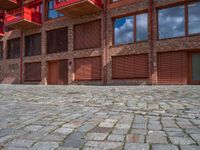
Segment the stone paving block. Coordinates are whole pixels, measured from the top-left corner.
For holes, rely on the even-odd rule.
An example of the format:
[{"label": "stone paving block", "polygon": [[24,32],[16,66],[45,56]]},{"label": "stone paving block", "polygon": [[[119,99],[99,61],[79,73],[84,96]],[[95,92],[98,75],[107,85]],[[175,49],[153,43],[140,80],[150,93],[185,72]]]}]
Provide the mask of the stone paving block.
[{"label": "stone paving block", "polygon": [[194,145],[188,145],[190,146],[186,145],[180,146],[180,149],[183,150],[200,150],[200,146]]},{"label": "stone paving block", "polygon": [[196,144],[191,138],[187,137],[169,137],[170,141],[174,144],[177,145],[187,145]]},{"label": "stone paving block", "polygon": [[157,145],[152,145],[152,150],[179,150],[179,148],[177,146],[169,144],[168,145],[164,145],[156,144]]},{"label": "stone paving block", "polygon": [[146,129],[147,127],[147,125],[145,124],[134,124],[133,123],[132,128],[139,129]]},{"label": "stone paving block", "polygon": [[55,150],[59,145],[59,143],[55,142],[39,142],[35,144],[34,145],[34,146],[29,149],[31,150]]},{"label": "stone paving block", "polygon": [[92,140],[101,140],[101,141],[105,140],[108,135],[108,133],[90,133],[92,132],[88,133],[85,137],[87,138],[85,139]]},{"label": "stone paving block", "polygon": [[132,143],[127,143],[126,145],[125,143],[125,147],[124,150],[150,150],[150,148],[148,144],[144,144]]},{"label": "stone paving block", "polygon": [[144,143],[145,137],[141,135],[133,134],[130,134],[126,135],[126,142],[129,143]]},{"label": "stone paving block", "polygon": [[130,124],[116,124],[115,128],[116,127],[118,129],[129,129],[130,128]]},{"label": "stone paving block", "polygon": [[85,124],[76,130],[79,130],[77,131],[83,132],[87,132],[94,128],[95,126],[89,124]]},{"label": "stone paving block", "polygon": [[37,125],[28,125],[30,126],[26,126],[24,130],[31,131],[37,131],[43,128],[43,126]]},{"label": "stone paving block", "polygon": [[85,145],[84,149],[92,149],[97,150],[95,149],[99,150],[97,149],[102,150],[100,149],[104,150],[113,149],[119,150],[117,149],[122,149],[123,145],[123,143],[121,142],[114,142],[102,141],[104,142],[96,141],[88,141]]},{"label": "stone paving block", "polygon": [[124,141],[125,136],[123,135],[111,134],[110,136],[109,134],[108,141],[113,141],[120,142]]},{"label": "stone paving block", "polygon": [[25,147],[23,148],[29,148],[33,145],[35,141],[27,140],[20,139],[16,139],[6,144],[6,146],[11,147],[23,147],[21,148]]},{"label": "stone paving block", "polygon": [[147,134],[147,130],[145,129],[131,129],[131,133],[136,134],[142,135],[146,135]]},{"label": "stone paving block", "polygon": [[90,132],[101,133],[107,133],[111,131],[112,129],[113,128],[100,127],[96,127],[91,130],[90,131]]},{"label": "stone paving block", "polygon": [[168,144],[167,138],[165,136],[153,135],[148,135],[147,138],[147,143],[156,144]]},{"label": "stone paving block", "polygon": [[73,133],[63,141],[65,142],[61,145],[64,147],[79,148],[83,147],[83,146],[86,141],[84,138],[84,134],[80,132],[75,132]]},{"label": "stone paving block", "polygon": [[54,133],[63,134],[67,135],[73,132],[74,129],[70,128],[59,128],[55,130]]}]

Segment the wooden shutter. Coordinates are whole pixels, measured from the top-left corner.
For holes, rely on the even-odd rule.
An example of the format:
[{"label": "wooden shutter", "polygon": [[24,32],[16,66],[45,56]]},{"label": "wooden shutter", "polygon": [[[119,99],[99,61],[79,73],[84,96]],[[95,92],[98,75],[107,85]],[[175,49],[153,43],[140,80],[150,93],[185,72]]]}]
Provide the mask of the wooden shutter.
[{"label": "wooden shutter", "polygon": [[60,83],[58,84],[67,84],[68,82],[68,60],[60,60],[59,63],[59,81]]},{"label": "wooden shutter", "polygon": [[8,47],[7,52],[7,57],[8,59],[19,58],[20,56],[20,38],[15,38],[17,39],[8,40],[7,45],[7,49]]},{"label": "wooden shutter", "polygon": [[161,84],[186,84],[187,82],[187,53],[185,52],[166,52],[162,53],[158,53],[158,83]]},{"label": "wooden shutter", "polygon": [[102,69],[101,61],[101,57],[91,57],[89,58],[78,58],[74,60],[74,64],[75,64],[74,68],[75,72],[75,79],[76,81],[85,80],[101,80],[101,67]]},{"label": "wooden shutter", "polygon": [[90,22],[78,25],[75,25],[74,30],[74,49],[77,50],[92,48],[96,48],[101,47],[101,20],[97,20],[97,21]]},{"label": "wooden shutter", "polygon": [[68,50],[68,28],[63,28],[59,29],[50,31],[47,32],[47,53],[50,53],[63,52]]},{"label": "wooden shutter", "polygon": [[0,60],[4,59],[3,58],[3,42],[0,42]]},{"label": "wooden shutter", "polygon": [[39,62],[35,62],[37,63],[26,63],[25,66],[25,81],[28,82],[33,82],[33,81],[37,82],[41,81],[41,63]]},{"label": "wooden shutter", "polygon": [[41,53],[41,34],[37,34],[33,35],[25,37],[25,56],[33,56],[40,55]]},{"label": "wooden shutter", "polygon": [[112,57],[112,78],[115,79],[125,79],[142,78],[148,78],[148,54],[140,54],[142,55],[138,55],[120,56],[116,56]]}]

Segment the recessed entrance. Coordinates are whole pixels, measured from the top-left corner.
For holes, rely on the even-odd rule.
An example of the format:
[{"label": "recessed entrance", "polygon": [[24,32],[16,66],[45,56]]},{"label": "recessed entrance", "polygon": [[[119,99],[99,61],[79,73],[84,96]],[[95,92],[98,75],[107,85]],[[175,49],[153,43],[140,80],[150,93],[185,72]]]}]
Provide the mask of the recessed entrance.
[{"label": "recessed entrance", "polygon": [[200,53],[192,53],[191,56],[191,78],[190,76],[191,80],[191,84],[200,84]]},{"label": "recessed entrance", "polygon": [[59,60],[57,61],[52,61],[48,62],[48,84],[54,84],[52,85],[61,84],[68,84],[68,60]]}]

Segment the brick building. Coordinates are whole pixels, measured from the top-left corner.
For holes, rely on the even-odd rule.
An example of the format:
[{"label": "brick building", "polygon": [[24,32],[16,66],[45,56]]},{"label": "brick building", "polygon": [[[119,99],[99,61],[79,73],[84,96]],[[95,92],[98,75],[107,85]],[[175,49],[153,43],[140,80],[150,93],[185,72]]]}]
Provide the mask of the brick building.
[{"label": "brick building", "polygon": [[200,0],[119,0],[23,0],[0,0],[0,83],[47,84],[140,84],[200,84]]}]

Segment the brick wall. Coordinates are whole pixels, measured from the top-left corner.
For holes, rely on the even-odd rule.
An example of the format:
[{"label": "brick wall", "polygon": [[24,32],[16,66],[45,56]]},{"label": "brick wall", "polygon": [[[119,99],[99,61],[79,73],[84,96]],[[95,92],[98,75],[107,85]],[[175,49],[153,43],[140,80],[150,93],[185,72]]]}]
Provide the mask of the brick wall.
[{"label": "brick wall", "polygon": [[[137,12],[147,10],[148,12],[149,6],[149,0],[137,0],[139,1],[131,0],[124,0],[124,2],[109,4],[108,5],[107,15],[106,19],[107,23],[106,27],[107,29],[107,45],[105,48],[103,39],[101,48],[95,48],[82,50],[78,50],[74,51],[73,44],[73,25],[79,24],[101,19],[102,27],[102,40],[103,38],[103,12],[84,16],[77,18],[71,19],[64,17],[44,22],[41,28],[30,30],[24,31],[22,35],[24,37],[33,34],[37,33],[41,33],[42,44],[42,51],[40,56],[24,57],[22,62],[23,66],[22,73],[22,79],[23,83],[27,83],[24,80],[24,64],[34,62],[41,62],[42,67],[42,72],[41,74],[42,80],[40,84],[47,84],[48,62],[51,61],[58,60],[67,59],[69,63],[68,68],[68,84],[104,84],[104,79],[107,78],[107,84],[152,84],[150,83],[157,84],[157,52],[191,50],[200,49],[200,36],[194,36],[161,40],[157,40],[157,19],[156,8],[161,6],[165,6],[171,4],[179,2],[183,2],[185,0],[154,0],[153,17],[153,43],[154,47],[152,52],[151,46],[149,41],[119,46],[113,46],[113,22],[112,20],[114,17],[121,16]],[[117,79],[112,79],[112,56],[130,55],[134,54],[148,54],[149,58],[149,78],[145,79],[125,79],[121,80]],[[74,81],[74,58],[93,57],[95,56],[101,56],[102,60],[102,80],[98,81]],[[8,39],[12,39],[17,37],[21,37],[20,31],[16,30],[5,33],[5,35],[0,41],[3,41],[4,45],[4,58],[2,62],[0,59],[0,81],[4,79],[3,83],[9,83],[11,82],[9,77],[15,78],[14,83],[20,83],[20,59],[15,59],[11,60],[6,59],[6,52],[7,50],[6,43]],[[68,51],[66,52],[50,54],[46,54],[46,49],[47,45],[46,38],[47,31],[55,29],[62,28],[63,27],[68,27]],[[14,70],[9,70],[9,64],[18,64],[18,68]],[[25,52],[24,38],[23,38],[23,57]],[[106,56],[105,49],[107,49],[107,54]],[[107,69],[105,74],[105,65]],[[150,38],[150,33],[149,34],[149,40]],[[149,23],[150,25],[150,18]]]}]

